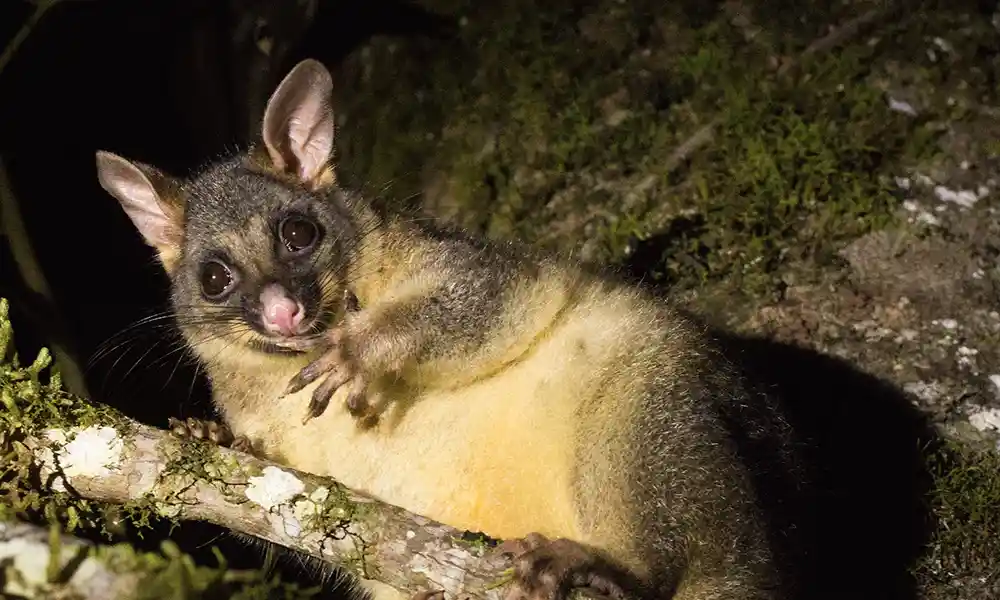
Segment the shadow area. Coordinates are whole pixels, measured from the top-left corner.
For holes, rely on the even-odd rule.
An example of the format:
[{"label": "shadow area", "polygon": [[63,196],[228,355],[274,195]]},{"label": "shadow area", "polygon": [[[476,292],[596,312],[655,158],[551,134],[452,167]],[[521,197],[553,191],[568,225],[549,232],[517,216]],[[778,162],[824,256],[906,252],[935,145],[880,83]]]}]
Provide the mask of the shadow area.
[{"label": "shadow area", "polygon": [[[725,351],[752,384],[768,410],[750,412],[751,418],[730,420],[743,455],[754,468],[757,487],[771,526],[773,548],[788,566],[802,600],[845,598],[880,600],[911,600],[917,598],[917,584],[910,571],[929,538],[932,521],[924,500],[932,482],[923,457],[941,443],[927,420],[898,389],[832,356],[768,340],[715,332]],[[773,419],[774,410],[781,413],[795,438],[785,438],[785,446],[752,434],[769,423],[750,423],[755,418]],[[788,448],[798,449],[797,459],[791,458]]]}]

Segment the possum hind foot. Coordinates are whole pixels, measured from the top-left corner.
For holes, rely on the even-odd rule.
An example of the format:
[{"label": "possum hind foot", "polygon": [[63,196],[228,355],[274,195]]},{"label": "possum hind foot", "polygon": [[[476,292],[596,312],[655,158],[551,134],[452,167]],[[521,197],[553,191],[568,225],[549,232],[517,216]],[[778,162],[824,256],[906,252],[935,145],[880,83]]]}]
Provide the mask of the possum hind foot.
[{"label": "possum hind foot", "polygon": [[514,579],[504,600],[565,600],[573,588],[588,588],[615,600],[632,600],[638,596],[626,590],[634,586],[625,573],[609,564],[594,551],[574,541],[564,538],[551,541],[539,533],[532,533],[524,538],[506,541],[498,547],[497,552],[514,555]]},{"label": "possum hind foot", "polygon": [[250,440],[244,436],[235,436],[226,424],[219,422],[190,418],[182,420],[171,417],[168,420],[168,425],[171,432],[178,437],[192,439],[207,440],[221,446],[227,447],[239,452],[253,454],[253,449]]},{"label": "possum hind foot", "polygon": [[325,412],[334,393],[345,385],[350,385],[346,405],[349,411],[357,417],[364,417],[370,407],[366,397],[367,383],[352,361],[345,355],[343,345],[343,331],[339,328],[331,330],[325,337],[323,353],[307,365],[292,378],[282,397],[299,391],[325,375],[325,378],[313,392],[303,424]]}]

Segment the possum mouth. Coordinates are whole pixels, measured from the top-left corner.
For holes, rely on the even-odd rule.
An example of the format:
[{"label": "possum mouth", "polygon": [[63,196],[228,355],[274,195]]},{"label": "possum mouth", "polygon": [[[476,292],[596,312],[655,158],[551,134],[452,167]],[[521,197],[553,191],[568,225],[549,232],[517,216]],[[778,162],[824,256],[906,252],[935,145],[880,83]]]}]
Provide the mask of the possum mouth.
[{"label": "possum mouth", "polygon": [[313,350],[324,346],[327,338],[326,333],[333,327],[336,311],[331,308],[323,307],[316,312],[307,326],[303,328],[302,332],[292,336],[280,337],[264,332],[262,327],[253,327],[260,336],[251,341],[256,350],[271,354],[299,355],[308,353]]},{"label": "possum mouth", "polygon": [[322,336],[317,336],[314,334],[302,334],[291,337],[275,339],[277,338],[255,339],[252,343],[257,350],[271,354],[281,354],[292,355],[305,354],[322,345]]},{"label": "possum mouth", "polygon": [[265,340],[255,340],[252,344],[256,350],[269,354],[282,355],[294,355],[305,354],[307,351],[284,346],[282,343]]}]

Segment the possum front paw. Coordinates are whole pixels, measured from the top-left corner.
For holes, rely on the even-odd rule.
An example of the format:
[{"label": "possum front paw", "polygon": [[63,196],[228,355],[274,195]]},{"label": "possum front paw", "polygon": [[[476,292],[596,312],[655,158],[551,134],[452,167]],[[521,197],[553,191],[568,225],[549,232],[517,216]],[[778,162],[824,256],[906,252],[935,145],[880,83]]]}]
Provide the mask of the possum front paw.
[{"label": "possum front paw", "polygon": [[625,574],[609,564],[592,550],[574,541],[563,538],[552,541],[537,533],[532,533],[522,539],[508,540],[499,546],[496,552],[514,555],[514,579],[504,600],[565,600],[573,588],[587,587],[616,600],[625,600],[631,597],[624,584]]},{"label": "possum front paw", "polygon": [[230,448],[237,451],[252,454],[253,450],[250,440],[244,436],[235,436],[226,424],[220,422],[190,418],[182,420],[171,417],[168,420],[168,425],[171,432],[178,437],[211,441],[218,445]]},{"label": "possum front paw", "polygon": [[343,343],[344,336],[343,330],[338,328],[327,334],[324,352],[293,377],[282,397],[299,391],[325,375],[325,378],[313,392],[303,424],[325,412],[333,395],[343,386],[349,386],[349,390],[346,405],[349,411],[357,417],[364,417],[370,407],[366,399],[367,383],[363,375],[345,353]]}]

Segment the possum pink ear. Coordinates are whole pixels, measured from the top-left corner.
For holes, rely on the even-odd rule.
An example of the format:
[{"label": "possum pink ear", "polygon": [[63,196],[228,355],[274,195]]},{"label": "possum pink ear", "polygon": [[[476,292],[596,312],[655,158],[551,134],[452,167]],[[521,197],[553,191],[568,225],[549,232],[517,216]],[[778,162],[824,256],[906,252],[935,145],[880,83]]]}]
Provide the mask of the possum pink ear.
[{"label": "possum pink ear", "polygon": [[183,216],[179,194],[172,179],[155,168],[146,164],[132,162],[110,152],[98,151],[96,155],[98,178],[102,187],[119,201],[122,207],[146,242],[158,251],[165,264],[176,255],[180,247],[183,230],[182,220]]},{"label": "possum pink ear", "polygon": [[333,149],[334,131],[333,111],[331,106],[332,78],[322,63],[311,58],[300,62],[286,75],[268,101],[263,120],[263,140],[274,166],[279,170],[294,173],[304,182],[312,182],[322,174]]}]

